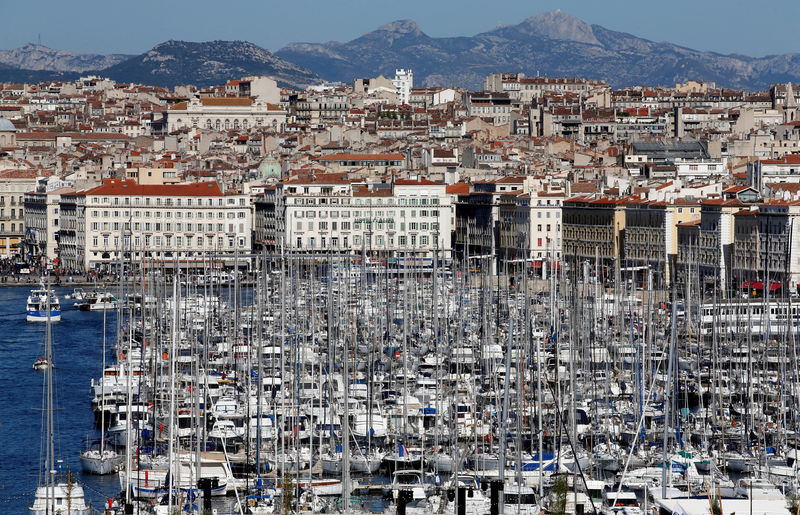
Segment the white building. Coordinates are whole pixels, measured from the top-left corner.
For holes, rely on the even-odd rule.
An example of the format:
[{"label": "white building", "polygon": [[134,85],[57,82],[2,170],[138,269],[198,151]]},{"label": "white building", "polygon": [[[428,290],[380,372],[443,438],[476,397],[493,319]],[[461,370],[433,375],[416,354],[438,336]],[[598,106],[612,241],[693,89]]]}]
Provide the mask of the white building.
[{"label": "white building", "polygon": [[403,104],[410,104],[410,99],[411,91],[413,87],[413,73],[411,69],[396,69],[395,77],[392,82],[397,90],[399,101]]},{"label": "white building", "polygon": [[530,249],[532,258],[545,258],[551,256],[556,259],[560,259],[561,255],[562,239],[561,211],[563,202],[567,197],[564,191],[556,192],[530,191]]},{"label": "white building", "polygon": [[216,182],[162,185],[141,185],[129,180],[105,180],[102,185],[78,194],[84,197],[85,213],[84,235],[77,235],[76,255],[83,258],[81,265],[84,269],[94,268],[112,263],[119,259],[122,251],[130,251],[130,259],[136,261],[145,257],[169,262],[176,258],[186,261],[202,261],[203,257],[214,256],[218,259],[231,258],[236,252],[249,253],[251,249],[251,218],[249,197],[245,195],[224,195]]},{"label": "white building", "polygon": [[171,132],[188,127],[212,130],[248,129],[254,127],[270,127],[279,131],[286,123],[286,112],[276,105],[246,97],[201,98],[195,97],[191,101],[178,103],[172,106],[167,112],[167,130]]},{"label": "white building", "polygon": [[[285,223],[276,225],[285,228],[283,239],[287,249],[314,252],[338,251],[357,252],[366,251],[371,254],[392,257],[401,256],[408,251],[430,258],[435,250],[443,251],[449,257],[451,242],[450,198],[446,193],[446,184],[426,180],[396,180],[392,183],[369,184],[352,182],[339,174],[326,174],[312,177],[298,177],[278,184],[278,194],[284,199],[281,203]],[[277,235],[268,239],[280,240],[281,236]]]},{"label": "white building", "polygon": [[747,173],[750,184],[760,192],[763,192],[765,185],[769,183],[795,183],[800,182],[800,155],[787,155],[780,159],[763,159],[748,164]]}]

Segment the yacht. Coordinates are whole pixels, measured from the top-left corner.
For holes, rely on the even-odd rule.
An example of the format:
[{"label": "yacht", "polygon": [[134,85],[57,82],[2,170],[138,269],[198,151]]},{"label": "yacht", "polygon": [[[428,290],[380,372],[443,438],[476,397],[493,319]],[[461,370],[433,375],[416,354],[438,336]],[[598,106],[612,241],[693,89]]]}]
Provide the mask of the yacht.
[{"label": "yacht", "polygon": [[53,290],[49,289],[41,288],[32,290],[27,300],[26,315],[27,322],[46,322],[48,319],[48,307],[49,309],[49,318],[51,322],[56,322],[61,320],[61,310],[59,301]]},{"label": "yacht", "polygon": [[91,292],[82,300],[73,305],[82,311],[95,311],[112,310],[116,308],[118,303],[117,299],[111,294],[107,292]]}]

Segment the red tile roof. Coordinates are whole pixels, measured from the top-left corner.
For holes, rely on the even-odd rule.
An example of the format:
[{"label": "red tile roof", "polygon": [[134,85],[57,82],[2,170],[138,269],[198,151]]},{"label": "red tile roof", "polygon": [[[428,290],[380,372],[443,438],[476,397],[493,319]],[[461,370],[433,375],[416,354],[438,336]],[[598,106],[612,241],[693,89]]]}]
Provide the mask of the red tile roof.
[{"label": "red tile roof", "polygon": [[433,185],[444,185],[444,183],[432,181],[424,178],[421,178],[417,180],[397,179],[394,182],[395,185],[404,186]]},{"label": "red tile roof", "polygon": [[404,156],[398,153],[386,154],[359,154],[337,153],[311,158],[316,161],[375,161],[398,160],[403,160]]},{"label": "red tile roof", "polygon": [[87,195],[118,195],[127,196],[131,195],[148,196],[222,196],[222,193],[217,182],[209,182],[161,185],[141,185],[132,180],[107,179],[103,181],[102,185],[83,192]]}]

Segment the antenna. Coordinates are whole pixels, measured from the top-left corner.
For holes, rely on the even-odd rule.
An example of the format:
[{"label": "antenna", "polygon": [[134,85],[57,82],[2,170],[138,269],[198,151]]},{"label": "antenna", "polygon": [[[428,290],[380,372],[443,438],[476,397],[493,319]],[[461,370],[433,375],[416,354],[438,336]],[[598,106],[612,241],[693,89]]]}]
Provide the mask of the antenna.
[{"label": "antenna", "polygon": [[41,45],[41,34],[39,31],[38,36],[37,43],[40,47]]}]

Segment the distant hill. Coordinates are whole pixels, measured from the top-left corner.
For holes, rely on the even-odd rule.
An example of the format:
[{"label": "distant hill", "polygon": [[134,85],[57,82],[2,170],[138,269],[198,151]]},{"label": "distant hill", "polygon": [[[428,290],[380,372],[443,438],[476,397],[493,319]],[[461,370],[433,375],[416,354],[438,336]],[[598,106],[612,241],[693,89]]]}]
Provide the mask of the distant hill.
[{"label": "distant hill", "polygon": [[134,82],[169,87],[186,84],[205,86],[224,83],[229,80],[251,75],[268,75],[275,79],[279,84],[300,87],[321,83],[321,79],[314,73],[285,60],[258,46],[245,41],[231,41],[189,42],[169,40],[156,46],[147,52],[104,69],[97,73],[120,82]]},{"label": "distant hill", "polygon": [[116,54],[105,55],[97,54],[78,54],[62,50],[56,50],[40,45],[29,43],[21,47],[10,50],[0,50],[0,62],[17,69],[40,70],[55,72],[82,72],[103,69],[130,58],[130,55]]},{"label": "distant hill", "polygon": [[50,81],[54,80],[61,81],[77,80],[79,74],[76,72],[57,72],[42,70],[36,70],[20,69],[4,63],[0,62],[0,82],[17,83],[37,83],[43,81]]},{"label": "distant hill", "polygon": [[72,80],[80,73],[92,72],[122,82],[135,82],[170,87],[183,84],[206,86],[249,75],[270,75],[281,84],[303,88],[325,79],[349,83],[355,77],[393,76],[395,68],[412,68],[416,85],[451,85],[480,89],[486,75],[495,72],[523,72],[530,76],[577,76],[605,80],[615,87],[639,85],[670,85],[690,79],[713,81],[719,86],[739,89],[762,90],[777,82],[800,82],[800,53],[775,55],[757,58],[734,54],[728,55],[691,49],[667,42],[655,42],[585,22],[560,10],[529,17],[517,25],[503,26],[474,36],[435,38],[425,34],[413,20],[403,20],[392,22],[349,42],[291,43],[274,54],[254,44],[244,41],[221,41],[201,42],[167,41],[140,55],[126,59],[123,55],[75,54],[30,44],[14,50],[0,52],[0,81]]},{"label": "distant hill", "polygon": [[765,89],[773,82],[800,81],[800,54],[777,55],[758,58],[694,50],[667,42],[654,42],[625,33],[610,30],[598,25],[590,25],[575,17],[559,11],[553,11],[528,18],[516,25],[505,26],[470,37],[433,38],[422,32],[415,22],[410,20],[392,22],[349,42],[307,43],[292,43],[277,51],[276,55],[313,71],[326,79],[349,82],[355,77],[394,75],[394,68],[412,68],[416,85],[456,85],[471,88],[481,88],[486,75],[493,72],[523,72],[529,75],[578,76],[605,80],[615,87],[638,85],[670,85],[690,79],[714,81],[720,86],[747,89]]}]

